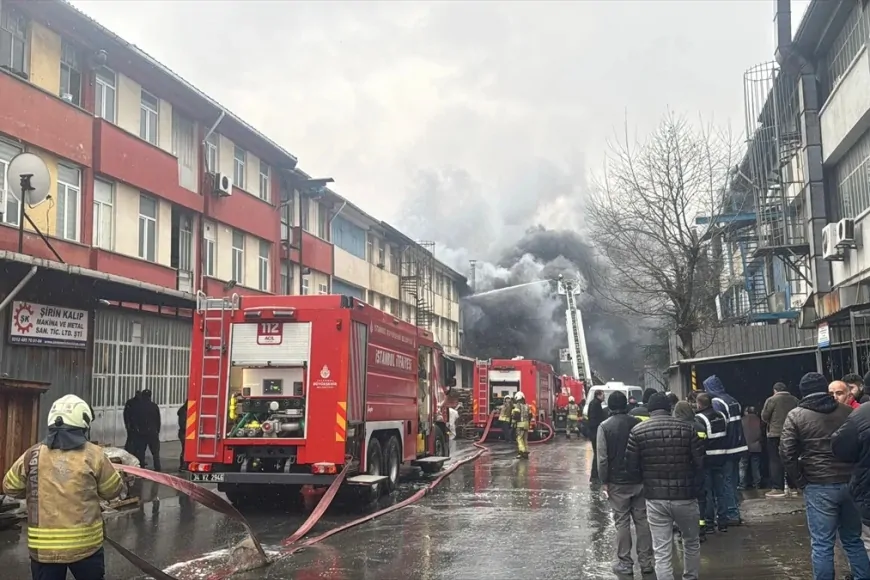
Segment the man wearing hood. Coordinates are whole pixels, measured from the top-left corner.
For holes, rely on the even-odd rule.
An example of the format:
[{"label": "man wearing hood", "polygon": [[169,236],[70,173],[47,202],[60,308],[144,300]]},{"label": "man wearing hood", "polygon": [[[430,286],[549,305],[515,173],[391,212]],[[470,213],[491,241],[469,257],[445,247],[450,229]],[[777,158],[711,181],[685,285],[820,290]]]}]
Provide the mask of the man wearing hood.
[{"label": "man wearing hood", "polygon": [[728,520],[728,526],[738,526],[743,523],[739,509],[739,460],[741,455],[748,452],[748,447],[745,440],[742,422],[742,408],[738,401],[727,394],[723,383],[716,375],[712,375],[703,381],[704,390],[711,396],[714,410],[724,414],[727,424],[726,435],[724,444],[725,456],[725,464],[723,468],[725,479],[725,484],[731,487],[733,500],[727,508]]},{"label": "man wearing hood", "polygon": [[48,436],[44,441],[32,447],[16,460],[3,479],[2,490],[12,498],[26,499],[28,520],[27,537],[31,560],[31,571],[33,580],[51,580],[66,579],[68,569],[76,579],[103,580],[105,576],[105,562],[103,548],[103,522],[100,502],[115,499],[125,490],[122,479],[100,447],[88,441],[90,425],[93,419],[93,411],[87,403],[75,395],[65,395],[53,403],[48,416]]},{"label": "man wearing hood", "polygon": [[139,402],[135,405],[132,424],[141,439],[137,451],[140,464],[144,465],[146,451],[150,451],[153,460],[154,470],[160,473],[161,469],[160,452],[161,413],[157,404],[153,402],[151,390],[147,389],[141,392],[139,396]]},{"label": "man wearing hood", "polygon": [[852,470],[852,464],[837,457],[832,449],[832,437],[847,421],[852,409],[836,400],[828,393],[828,381],[820,373],[810,372],[800,380],[801,401],[797,407],[788,413],[781,434],[780,453],[786,470],[804,494],[808,527],[810,532],[813,573],[817,580],[834,579],[834,542],[838,535],[849,562],[853,577],[861,579],[870,578],[870,560],[861,539],[862,526],[861,517],[848,486]]},{"label": "man wearing hood", "polygon": [[642,398],[642,404],[637,406],[631,410],[629,414],[642,420],[646,420],[649,418],[650,414],[649,410],[647,406],[651,397],[657,392],[656,389],[648,388],[643,391]]}]

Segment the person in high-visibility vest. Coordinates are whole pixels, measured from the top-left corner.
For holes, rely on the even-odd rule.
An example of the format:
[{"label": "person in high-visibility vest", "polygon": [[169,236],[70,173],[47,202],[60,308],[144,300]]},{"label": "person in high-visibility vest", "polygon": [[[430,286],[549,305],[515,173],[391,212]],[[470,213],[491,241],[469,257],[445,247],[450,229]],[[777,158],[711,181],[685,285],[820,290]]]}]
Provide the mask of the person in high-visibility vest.
[{"label": "person in high-visibility vest", "polygon": [[503,401],[499,416],[500,427],[502,432],[502,436],[505,441],[509,441],[511,437],[512,410],[513,406],[512,398],[510,394],[506,394],[503,399]]},{"label": "person in high-visibility vest", "polygon": [[573,396],[569,396],[567,410],[567,416],[566,435],[569,440],[571,437],[571,433],[576,431],[579,434],[580,407],[577,405]]},{"label": "person in high-visibility vest", "polygon": [[529,458],[528,443],[528,438],[531,421],[531,410],[528,404],[525,403],[525,399],[522,392],[517,392],[514,398],[514,403],[512,411],[512,415],[515,428],[518,453],[517,458]]},{"label": "person in high-visibility vest", "polygon": [[27,541],[30,554],[32,577],[36,580],[47,578],[66,578],[68,569],[75,578],[101,580],[105,577],[104,537],[101,501],[108,501],[120,496],[126,487],[103,449],[89,441],[89,430],[94,417],[93,410],[85,401],[74,395],[65,395],[53,403],[48,415],[48,434],[45,440],[33,446],[15,461],[3,479],[2,488],[4,493],[16,499],[27,499]]}]

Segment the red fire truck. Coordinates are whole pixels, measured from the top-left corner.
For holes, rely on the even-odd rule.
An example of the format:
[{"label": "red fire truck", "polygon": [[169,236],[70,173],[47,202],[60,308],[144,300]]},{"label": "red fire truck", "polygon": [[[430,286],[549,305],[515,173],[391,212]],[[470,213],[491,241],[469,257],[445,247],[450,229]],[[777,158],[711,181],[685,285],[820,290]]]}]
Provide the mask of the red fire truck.
[{"label": "red fire truck", "polygon": [[334,295],[302,296],[250,296],[214,299],[199,295],[194,316],[185,452],[192,482],[215,482],[235,504],[263,490],[262,485],[284,485],[298,491],[302,485],[329,485],[349,462],[347,484],[366,486],[372,497],[395,488],[402,463],[414,464],[429,472],[440,470],[448,455],[446,394],[455,382],[455,363],[445,356],[431,334],[351,297]]},{"label": "red fire truck", "polygon": [[578,404],[582,412],[585,395],[584,381],[567,375],[563,375],[557,378],[558,384],[555,405],[553,428],[557,432],[562,432],[566,430],[567,424],[567,408],[569,401],[569,397],[573,396],[576,404]]},{"label": "red fire truck", "polygon": [[[556,376],[552,366],[546,363],[521,357],[509,359],[478,360],[475,365],[473,409],[474,425],[480,429],[484,428],[491,414],[498,412],[503,404],[505,395],[514,395],[518,390],[523,393],[528,404],[533,407],[534,415],[538,423],[550,423],[554,406]],[[533,439],[547,434],[536,428],[530,435]],[[500,429],[496,427],[491,429],[491,433],[500,433]]]}]

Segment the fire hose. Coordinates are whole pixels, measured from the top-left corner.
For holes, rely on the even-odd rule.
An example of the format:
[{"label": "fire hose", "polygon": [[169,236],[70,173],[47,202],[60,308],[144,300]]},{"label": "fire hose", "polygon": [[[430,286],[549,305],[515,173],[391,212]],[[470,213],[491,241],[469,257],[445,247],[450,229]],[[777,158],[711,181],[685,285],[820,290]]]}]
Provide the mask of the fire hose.
[{"label": "fire hose", "polygon": [[[121,465],[115,466],[121,471],[171,487],[187,495],[196,501],[243,524],[248,532],[253,548],[264,565],[283,559],[335,535],[416,503],[430,493],[445,479],[459,468],[490,452],[490,448],[484,445],[496,415],[491,415],[479,440],[472,442],[477,452],[454,463],[421,489],[402,501],[331,529],[316,536],[303,540],[305,536],[325,514],[347,476],[349,461],[329,486],[315,508],[299,528],[282,542],[282,549],[279,555],[271,562],[257,539],[251,526],[240,512],[228,502],[211,490],[171,475],[153,472],[140,468]],[[107,536],[107,541],[135,566],[156,580],[179,580],[145,561]],[[251,569],[256,566],[241,568],[231,565],[215,571],[207,580],[225,580],[235,573]],[[545,422],[539,422],[539,426],[544,426],[549,432],[543,439],[527,442],[531,445],[542,444],[551,440],[554,434],[552,426]]]}]

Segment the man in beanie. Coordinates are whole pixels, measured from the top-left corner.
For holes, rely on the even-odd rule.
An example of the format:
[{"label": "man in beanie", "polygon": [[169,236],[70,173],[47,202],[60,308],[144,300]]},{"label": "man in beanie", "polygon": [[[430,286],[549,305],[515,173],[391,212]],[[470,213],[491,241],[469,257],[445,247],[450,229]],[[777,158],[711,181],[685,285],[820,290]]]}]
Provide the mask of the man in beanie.
[{"label": "man in beanie", "polygon": [[814,577],[818,579],[834,579],[834,543],[838,534],[850,564],[852,575],[856,578],[870,578],[870,560],[861,539],[862,525],[860,514],[848,487],[853,465],[836,457],[832,450],[832,435],[845,423],[852,412],[851,408],[835,400],[828,392],[828,383],[823,375],[811,371],[800,380],[801,401],[797,407],[788,413],[781,433],[780,453],[786,470],[804,494],[810,539]]},{"label": "man in beanie", "polygon": [[607,494],[616,530],[616,561],[612,567],[615,575],[633,576],[631,522],[634,521],[637,537],[637,551],[642,574],[649,574],[653,572],[654,559],[641,478],[637,472],[630,473],[626,470],[625,457],[628,439],[632,428],[640,422],[639,418],[627,415],[627,397],[622,391],[615,391],[609,395],[607,402],[611,416],[600,424],[597,436],[597,450],[598,472],[603,488]]},{"label": "man in beanie", "polygon": [[642,482],[655,557],[655,569],[657,580],[674,580],[672,560],[674,529],[676,523],[682,535],[684,551],[683,580],[698,580],[700,571],[699,500],[703,492],[704,476],[703,470],[705,450],[693,424],[671,416],[671,405],[666,393],[656,393],[648,400],[650,418],[632,428],[627,444],[626,457],[627,472],[639,474]]},{"label": "man in beanie", "polygon": [[649,410],[647,406],[651,397],[657,392],[655,389],[647,388],[643,391],[642,398],[642,403],[630,411],[630,415],[640,418],[642,420],[647,420],[649,417]]},{"label": "man in beanie", "polygon": [[738,489],[739,481],[739,458],[749,450],[745,440],[742,421],[743,414],[741,404],[726,392],[723,382],[716,375],[712,375],[703,381],[704,390],[711,395],[713,408],[725,416],[727,424],[726,441],[724,445],[725,457],[725,463],[723,470],[726,485],[730,486],[733,500],[727,507],[728,526],[738,526],[742,524],[742,520],[739,508],[740,493]]}]

